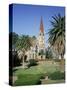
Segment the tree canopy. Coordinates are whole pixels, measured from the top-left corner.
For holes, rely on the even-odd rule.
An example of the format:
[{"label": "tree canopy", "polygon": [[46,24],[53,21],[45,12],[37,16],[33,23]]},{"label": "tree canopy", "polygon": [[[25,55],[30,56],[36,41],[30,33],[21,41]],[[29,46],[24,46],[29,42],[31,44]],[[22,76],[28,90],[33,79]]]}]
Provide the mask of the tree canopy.
[{"label": "tree canopy", "polygon": [[36,37],[34,36],[30,37],[29,35],[19,35],[14,32],[11,32],[9,35],[10,38],[11,36],[12,40],[12,46],[15,46],[16,49],[20,49],[24,48],[26,50],[30,49],[31,45],[32,47],[36,39]]}]

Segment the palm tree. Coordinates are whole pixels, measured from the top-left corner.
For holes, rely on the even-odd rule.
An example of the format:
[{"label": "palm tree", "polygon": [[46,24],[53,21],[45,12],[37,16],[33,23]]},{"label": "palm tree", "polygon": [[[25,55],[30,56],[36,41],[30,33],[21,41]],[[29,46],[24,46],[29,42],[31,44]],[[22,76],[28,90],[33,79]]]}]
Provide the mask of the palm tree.
[{"label": "palm tree", "polygon": [[61,58],[63,58],[65,50],[65,17],[61,17],[61,15],[59,13],[57,17],[56,15],[52,17],[53,21],[51,21],[51,23],[52,27],[48,33],[49,35],[49,39],[48,40],[51,46],[53,46],[53,47],[56,52],[56,54],[57,52],[59,56],[60,54]]},{"label": "palm tree", "polygon": [[25,48],[25,50],[28,50],[29,49],[31,45],[30,38],[28,35],[21,35],[23,36],[19,36],[19,38],[16,44],[16,47],[19,49]]},{"label": "palm tree", "polygon": [[22,65],[24,69],[25,67],[25,59],[24,61],[25,57],[25,52],[30,49],[31,46],[33,45],[36,38],[37,37],[31,37],[27,35],[22,35],[21,37],[20,35],[16,44],[16,46],[18,50],[19,51],[21,52],[18,52],[19,59],[20,58],[22,58]]}]

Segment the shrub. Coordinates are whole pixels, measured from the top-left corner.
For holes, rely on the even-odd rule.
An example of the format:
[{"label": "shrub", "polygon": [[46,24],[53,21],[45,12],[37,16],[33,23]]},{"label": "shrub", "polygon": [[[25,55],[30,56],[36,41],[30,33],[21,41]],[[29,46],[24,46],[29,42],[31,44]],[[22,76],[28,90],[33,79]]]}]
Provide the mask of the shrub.
[{"label": "shrub", "polygon": [[45,77],[43,74],[40,79],[44,79]]},{"label": "shrub", "polygon": [[29,62],[28,67],[37,65],[37,61],[33,59],[30,59]]},{"label": "shrub", "polygon": [[65,72],[63,72],[57,71],[49,75],[49,78],[53,80],[58,80],[65,79]]}]

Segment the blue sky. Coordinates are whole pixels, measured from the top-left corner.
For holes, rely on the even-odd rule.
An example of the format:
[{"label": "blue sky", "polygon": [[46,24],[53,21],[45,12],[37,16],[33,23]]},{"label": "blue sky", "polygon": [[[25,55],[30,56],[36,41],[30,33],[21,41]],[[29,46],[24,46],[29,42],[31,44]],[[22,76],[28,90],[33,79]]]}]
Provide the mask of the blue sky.
[{"label": "blue sky", "polygon": [[42,6],[36,5],[38,6],[34,5],[28,5],[18,4],[14,4],[13,7],[13,31],[20,35],[22,34],[29,35],[34,36],[32,35],[38,36],[40,27],[40,23],[41,17],[42,15],[43,20],[45,35],[45,40],[47,44],[48,35],[46,34],[49,30],[51,28],[51,24],[50,21],[52,20],[52,16],[57,15],[60,13],[62,17],[63,16],[65,15],[65,8],[63,7],[49,6]]}]

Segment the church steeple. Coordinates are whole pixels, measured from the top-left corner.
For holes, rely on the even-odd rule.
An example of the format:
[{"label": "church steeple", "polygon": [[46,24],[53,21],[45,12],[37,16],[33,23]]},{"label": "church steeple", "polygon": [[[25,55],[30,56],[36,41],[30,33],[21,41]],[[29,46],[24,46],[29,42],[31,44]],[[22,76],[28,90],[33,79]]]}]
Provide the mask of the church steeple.
[{"label": "church steeple", "polygon": [[40,30],[38,39],[39,47],[39,51],[43,50],[44,52],[45,48],[45,42],[44,38],[45,40],[44,35],[44,29],[42,17],[41,15],[40,27]]},{"label": "church steeple", "polygon": [[42,15],[41,17],[40,28],[40,32],[44,33],[44,29],[43,24]]}]

